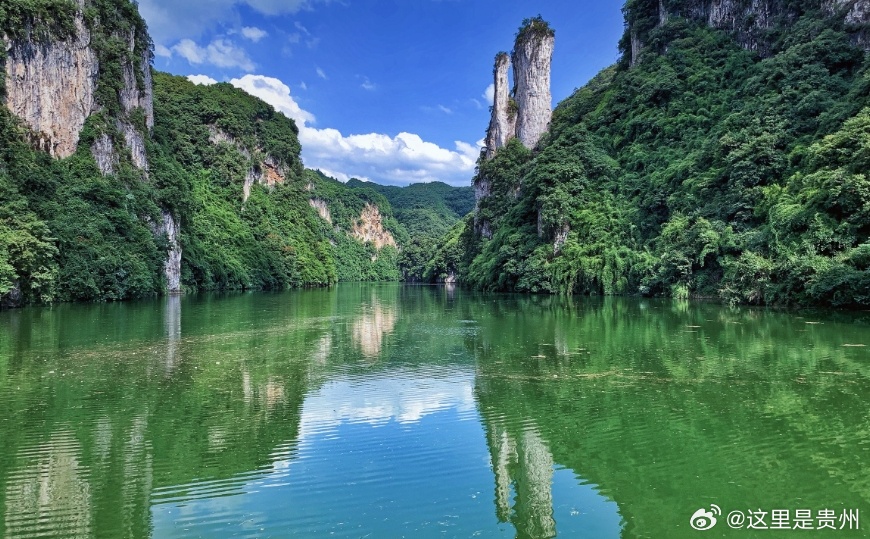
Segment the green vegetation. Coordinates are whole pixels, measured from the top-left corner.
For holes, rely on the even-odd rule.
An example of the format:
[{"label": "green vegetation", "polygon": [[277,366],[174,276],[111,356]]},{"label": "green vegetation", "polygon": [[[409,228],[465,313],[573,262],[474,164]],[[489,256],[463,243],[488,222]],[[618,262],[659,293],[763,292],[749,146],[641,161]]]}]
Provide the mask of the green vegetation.
[{"label": "green vegetation", "polygon": [[[400,247],[410,243],[407,231],[394,217],[388,199],[374,189],[349,188],[318,173],[303,170],[296,124],[266,103],[227,84],[196,86],[183,78],[153,73],[155,126],[148,137],[143,110],[126,111],[121,97],[131,83],[142,93],[148,82],[140,67],[151,60],[151,40],[135,4],[126,0],[91,0],[81,14],[99,63],[96,98],[101,110],[87,118],[75,155],[58,161],[31,147],[29,130],[4,107],[0,107],[0,306],[10,306],[36,302],[121,300],[159,295],[165,290],[164,263],[170,244],[157,225],[169,214],[178,222],[182,285],[186,290],[261,289],[330,285],[338,281],[400,280]],[[13,39],[35,42],[74,38],[77,7],[70,0],[0,0],[0,29]],[[368,204],[378,207],[384,229],[397,243],[379,249],[350,235]],[[456,212],[470,210],[470,200],[451,199],[450,188],[443,186],[433,237],[442,235],[455,221]],[[122,130],[130,126],[144,136],[149,170],[141,170],[133,164]],[[114,151],[113,174],[102,176],[90,148],[106,134]],[[309,204],[312,198],[327,199],[334,222],[323,221]]]},{"label": "green vegetation", "polygon": [[[474,193],[472,187],[452,187],[440,182],[415,184],[405,187],[385,186],[352,179],[346,185],[353,191],[374,191],[383,196],[393,209],[397,221],[407,232],[407,239],[399,242],[402,247],[398,262],[402,280],[432,282],[444,279],[449,272],[437,260],[433,260],[433,253],[439,250],[439,242],[447,236],[461,219],[474,209]],[[426,269],[430,266],[442,268],[438,271]]]},{"label": "green vegetation", "polygon": [[[482,205],[475,224],[462,237],[459,273],[464,282],[486,289],[593,294],[642,294],[716,297],[730,302],[822,304],[836,306],[870,306],[870,184],[867,179],[870,123],[870,73],[867,56],[834,20],[808,10],[793,20],[787,32],[772,32],[769,58],[743,49],[727,33],[675,16],[664,25],[644,30],[647,50],[632,69],[626,61],[605,70],[555,109],[550,131],[534,153],[512,142],[489,161],[481,161],[475,182],[488,182],[493,193]],[[636,10],[652,2],[629,2],[626,8],[629,23],[643,25]],[[491,240],[481,233],[492,230]]]}]

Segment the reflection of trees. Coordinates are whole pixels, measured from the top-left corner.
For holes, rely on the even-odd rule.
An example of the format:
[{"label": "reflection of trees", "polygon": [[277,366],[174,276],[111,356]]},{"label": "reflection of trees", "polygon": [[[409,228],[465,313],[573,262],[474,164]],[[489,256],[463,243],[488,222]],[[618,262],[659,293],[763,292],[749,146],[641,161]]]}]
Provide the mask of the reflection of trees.
[{"label": "reflection of trees", "polygon": [[[558,298],[508,299],[476,308],[471,315],[481,323],[480,334],[465,341],[477,358],[476,395],[487,431],[497,483],[496,513],[504,519],[505,467],[514,483],[523,472],[518,448],[526,426],[532,425],[555,462],[600,486],[602,494],[616,501],[625,520],[623,537],[694,537],[687,516],[706,502],[734,509],[765,507],[818,508],[833,505],[870,511],[870,454],[863,450],[870,442],[870,422],[865,409],[870,390],[870,365],[842,343],[866,341],[866,327],[825,318],[822,325],[806,324],[807,319],[767,311],[737,310],[689,303],[673,310],[669,303],[625,301],[564,302]],[[511,520],[521,537],[530,526],[515,507]],[[522,502],[517,485],[516,504]]]},{"label": "reflection of trees", "polygon": [[[0,401],[11,410],[29,410],[5,416],[0,426],[0,537],[15,537],[21,532],[34,533],[34,518],[42,518],[44,526],[63,530],[56,537],[150,537],[151,506],[177,486],[210,481],[216,484],[271,463],[273,450],[280,445],[291,448],[297,435],[302,402],[311,384],[323,378],[310,358],[330,335],[329,316],[335,307],[329,291],[300,292],[291,305],[277,296],[238,295],[215,302],[209,298],[169,298],[162,309],[129,309],[130,305],[118,305],[116,313],[104,306],[73,310],[79,331],[66,340],[53,334],[43,341],[34,338],[47,327],[66,326],[67,307],[52,315],[41,309],[14,329],[35,345],[22,348],[15,363],[0,354]],[[13,341],[0,331],[0,346]],[[118,338],[108,342],[105,333]]]}]

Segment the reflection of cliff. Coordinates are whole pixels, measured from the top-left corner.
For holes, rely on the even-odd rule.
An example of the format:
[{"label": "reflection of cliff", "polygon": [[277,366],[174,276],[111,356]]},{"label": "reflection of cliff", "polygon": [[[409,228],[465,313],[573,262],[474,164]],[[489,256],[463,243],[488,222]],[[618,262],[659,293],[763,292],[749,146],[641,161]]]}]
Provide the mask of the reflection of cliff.
[{"label": "reflection of cliff", "polygon": [[363,311],[353,323],[352,336],[354,343],[359,346],[364,356],[371,358],[375,358],[380,355],[382,349],[385,336],[393,332],[397,319],[395,312],[392,307],[383,304],[373,297],[371,303],[363,306]]},{"label": "reflection of cliff", "polygon": [[[533,539],[556,537],[556,526],[553,516],[552,481],[553,475],[553,458],[547,446],[533,427],[526,426],[514,435],[505,425],[497,421],[488,425],[488,439],[496,485],[496,506],[497,516],[500,522],[512,522],[516,529],[518,537]],[[515,494],[512,505],[511,498],[512,488]]]}]

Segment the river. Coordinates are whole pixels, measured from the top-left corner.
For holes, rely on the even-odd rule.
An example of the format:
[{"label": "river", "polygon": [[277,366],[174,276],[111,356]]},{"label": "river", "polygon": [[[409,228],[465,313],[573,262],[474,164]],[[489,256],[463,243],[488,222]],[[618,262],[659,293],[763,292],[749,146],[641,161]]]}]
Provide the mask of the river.
[{"label": "river", "polygon": [[869,313],[787,312],[667,300],[486,295],[445,287],[347,284],[330,289],[279,293],[207,294],[128,303],[30,308],[0,314],[0,537],[112,538],[337,537],[677,538],[688,537],[870,537],[870,317]]}]

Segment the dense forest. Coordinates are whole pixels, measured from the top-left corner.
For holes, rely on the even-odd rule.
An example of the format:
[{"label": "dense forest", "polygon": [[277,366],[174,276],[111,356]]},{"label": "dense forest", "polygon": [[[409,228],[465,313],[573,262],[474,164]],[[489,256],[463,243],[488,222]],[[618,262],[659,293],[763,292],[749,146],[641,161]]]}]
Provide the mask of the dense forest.
[{"label": "dense forest", "polygon": [[[491,184],[491,195],[480,200],[475,219],[468,219],[442,241],[436,264],[470,285],[491,290],[588,294],[634,294],[716,298],[735,303],[870,306],[870,73],[867,55],[855,38],[866,34],[867,20],[847,24],[812,2],[790,2],[772,26],[752,37],[712,27],[687,15],[693,2],[628,1],[624,9],[627,21],[622,60],[598,75],[555,108],[549,132],[532,152],[513,139],[490,160],[481,157],[475,181]],[[670,16],[657,12],[663,4],[672,8]],[[491,231],[491,238],[482,230],[484,221]]]}]

